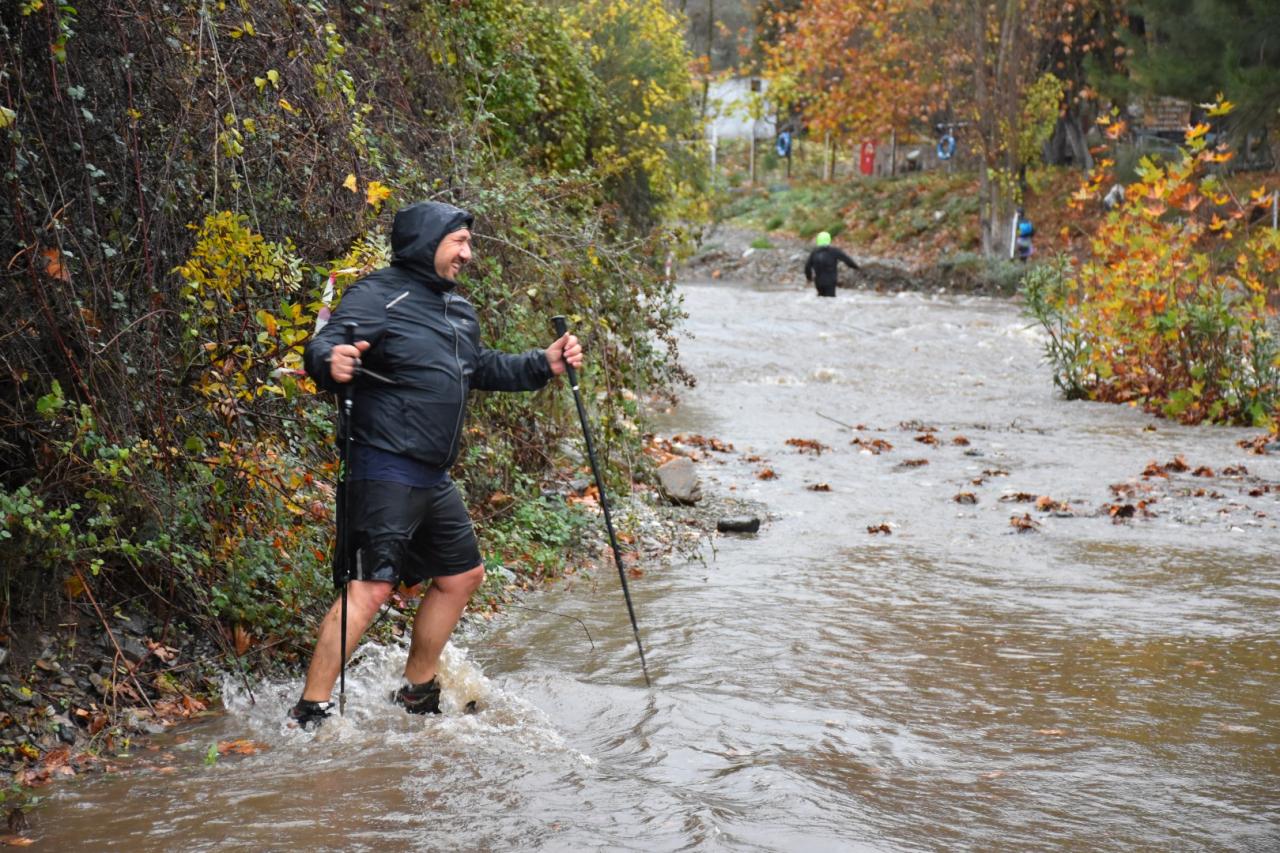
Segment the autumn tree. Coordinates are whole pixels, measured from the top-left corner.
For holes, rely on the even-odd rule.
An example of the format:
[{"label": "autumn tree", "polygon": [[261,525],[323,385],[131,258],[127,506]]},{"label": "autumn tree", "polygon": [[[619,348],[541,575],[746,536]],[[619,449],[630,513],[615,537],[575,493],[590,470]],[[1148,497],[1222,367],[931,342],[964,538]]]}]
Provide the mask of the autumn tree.
[{"label": "autumn tree", "polygon": [[990,4],[985,0],[968,0],[960,17],[963,30],[955,35],[963,50],[972,99],[968,103],[970,119],[985,168],[980,170],[980,235],[984,254],[995,254],[1007,246],[1007,227],[1020,203],[1022,191],[1021,178],[1029,159],[1038,155],[1036,141],[1046,141],[1058,116],[1058,103],[1048,95],[1052,84],[1041,70],[1047,44],[1059,38],[1065,7],[1045,0],[1007,0],[1000,4]]},{"label": "autumn tree", "polygon": [[941,95],[940,67],[924,50],[929,28],[925,23],[930,4],[924,0],[877,0],[867,3],[844,0],[818,0],[793,10],[782,9],[774,18],[779,39],[766,50],[766,69],[771,82],[771,98],[780,105],[798,107],[809,130],[851,140],[902,130],[929,110]]}]

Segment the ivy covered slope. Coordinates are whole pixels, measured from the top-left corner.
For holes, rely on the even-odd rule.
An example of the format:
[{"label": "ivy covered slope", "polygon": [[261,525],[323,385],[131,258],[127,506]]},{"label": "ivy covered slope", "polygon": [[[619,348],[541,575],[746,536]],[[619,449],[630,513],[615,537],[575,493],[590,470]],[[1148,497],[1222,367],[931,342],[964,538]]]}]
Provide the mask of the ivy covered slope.
[{"label": "ivy covered slope", "polygon": [[[0,627],[15,652],[34,623],[73,612],[89,625],[120,600],[147,604],[170,633],[183,624],[229,648],[268,645],[286,660],[305,647],[316,615],[329,598],[327,556],[335,463],[331,405],[299,371],[301,350],[327,297],[387,260],[386,234],[395,208],[420,199],[446,200],[477,213],[477,261],[463,277],[492,346],[517,350],[550,342],[550,315],[568,313],[591,355],[588,373],[615,477],[641,464],[627,400],[677,378],[672,328],[680,307],[659,271],[671,241],[660,224],[688,214],[703,177],[684,140],[697,134],[680,25],[657,1],[330,3],[285,0],[136,0],[70,5],[48,0],[23,0],[0,9],[0,134],[4,167],[0,224],[5,322],[0,341]],[[487,553],[526,576],[551,572],[571,530],[563,503],[539,500],[537,485],[568,427],[563,393],[482,397],[473,404],[467,450],[456,474],[476,512]]]}]

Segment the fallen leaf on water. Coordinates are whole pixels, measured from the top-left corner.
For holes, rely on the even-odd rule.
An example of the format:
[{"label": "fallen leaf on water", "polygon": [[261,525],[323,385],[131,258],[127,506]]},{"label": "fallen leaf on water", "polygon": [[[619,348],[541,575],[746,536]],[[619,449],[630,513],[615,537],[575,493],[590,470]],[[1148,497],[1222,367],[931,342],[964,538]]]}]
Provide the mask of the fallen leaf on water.
[{"label": "fallen leaf on water", "polygon": [[1009,476],[1009,471],[1002,469],[987,469],[982,472],[984,476],[988,477]]},{"label": "fallen leaf on water", "polygon": [[1037,500],[1037,496],[1027,492],[1015,492],[1003,495],[998,499],[1002,502],[1032,502]]},{"label": "fallen leaf on water", "polygon": [[958,435],[952,438],[952,445],[963,446],[969,446],[970,442],[964,435]]},{"label": "fallen leaf on water", "polygon": [[822,452],[831,448],[813,439],[789,438],[785,442],[786,445],[795,447],[801,452],[810,452],[820,456]]},{"label": "fallen leaf on water", "polygon": [[856,437],[850,441],[850,444],[858,446],[876,455],[886,451],[890,451],[894,448],[892,444],[882,439],[875,439],[867,440],[860,437]]},{"label": "fallen leaf on water", "polygon": [[258,743],[248,739],[236,739],[229,741],[219,742],[217,746],[217,752],[221,755],[235,754],[244,755],[253,755],[266,750],[267,748],[264,744]]},{"label": "fallen leaf on water", "polygon": [[977,496],[971,492],[964,492],[962,491],[954,496],[953,500],[958,503],[965,504],[976,504],[978,501]]},{"label": "fallen leaf on water", "polygon": [[899,423],[899,428],[905,431],[910,431],[928,433],[936,432],[937,428],[917,420],[905,421]]},{"label": "fallen leaf on water", "polygon": [[1243,439],[1238,441],[1237,445],[1255,455],[1266,455],[1268,451],[1266,446],[1271,442],[1276,440],[1276,436],[1264,434],[1250,439]]},{"label": "fallen leaf on water", "polygon": [[892,533],[889,523],[882,523],[878,525],[867,525],[867,532],[872,535],[879,534],[883,534],[888,535]]},{"label": "fallen leaf on water", "polygon": [[1248,474],[1248,470],[1245,466],[1241,465],[1239,466],[1232,466],[1224,467],[1220,473],[1224,476],[1242,476]]},{"label": "fallen leaf on water", "polygon": [[628,575],[633,579],[638,579],[643,577],[644,573],[642,569],[636,567],[628,568]]},{"label": "fallen leaf on water", "polygon": [[985,773],[981,775],[981,778],[988,780],[992,780],[997,779],[1004,775],[1004,771],[990,771],[992,772]]},{"label": "fallen leaf on water", "polygon": [[6,846],[22,847],[29,846],[35,843],[34,839],[22,836],[12,835],[7,835],[0,839]]},{"label": "fallen leaf on water", "polygon": [[1020,532],[1033,531],[1040,526],[1038,522],[1030,517],[1027,512],[1020,516],[1016,515],[1010,518],[1010,525]]},{"label": "fallen leaf on water", "polygon": [[910,459],[904,460],[901,464],[902,467],[910,468],[923,466],[929,464],[929,460],[921,458],[922,459]]},{"label": "fallen leaf on water", "polygon": [[1049,736],[1060,736],[1066,733],[1063,729],[1049,728],[1045,728],[1043,729],[1038,729],[1037,734]]},{"label": "fallen leaf on water", "polygon": [[914,441],[932,446],[940,444],[939,443],[938,439],[933,435],[929,433],[914,436]]},{"label": "fallen leaf on water", "polygon": [[1036,498],[1035,504],[1035,508],[1040,511],[1049,512],[1071,512],[1068,503],[1057,501],[1046,495]]},{"label": "fallen leaf on water", "polygon": [[806,488],[809,490],[817,492],[831,492],[831,487],[828,483],[822,482],[810,484]]},{"label": "fallen leaf on water", "polygon": [[1136,512],[1136,507],[1132,504],[1105,504],[1104,508],[1113,519],[1125,519],[1132,518]]},{"label": "fallen leaf on water", "polygon": [[1192,473],[1193,476],[1200,477],[1213,477],[1214,473],[1213,469],[1207,466],[1198,466]]},{"label": "fallen leaf on water", "polygon": [[777,478],[777,474],[770,468],[765,468],[756,473],[757,478],[764,480],[772,480]]}]

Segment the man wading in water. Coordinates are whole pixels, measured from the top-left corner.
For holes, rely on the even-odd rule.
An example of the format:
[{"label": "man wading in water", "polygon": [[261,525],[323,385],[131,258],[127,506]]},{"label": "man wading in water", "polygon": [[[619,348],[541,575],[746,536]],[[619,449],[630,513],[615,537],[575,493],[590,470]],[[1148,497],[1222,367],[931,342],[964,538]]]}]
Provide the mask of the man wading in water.
[{"label": "man wading in water", "polygon": [[815,237],[816,248],[809,255],[804,268],[806,280],[814,282],[819,296],[824,297],[835,297],[838,275],[838,263],[843,263],[852,269],[858,269],[857,265],[847,254],[831,245],[831,235],[824,230]]},{"label": "man wading in water", "polygon": [[[533,391],[583,360],[577,337],[567,333],[545,349],[512,355],[481,347],[475,308],[454,292],[457,274],[471,258],[471,214],[447,204],[424,201],[397,212],[391,234],[392,262],[349,287],[330,322],[305,346],[305,367],[320,387],[340,394],[354,380],[350,456],[344,496],[347,552],[349,570],[346,650],[352,650],[399,582],[409,586],[431,580],[415,618],[403,684],[391,698],[411,713],[439,713],[440,689],[436,678],[439,658],[472,593],[483,583],[484,569],[467,509],[448,472],[457,458],[468,390]],[[328,714],[330,696],[342,666],[341,598],[323,619],[301,699],[290,711],[290,718],[305,729],[319,725]],[[355,345],[343,343],[344,324],[355,324]]]}]

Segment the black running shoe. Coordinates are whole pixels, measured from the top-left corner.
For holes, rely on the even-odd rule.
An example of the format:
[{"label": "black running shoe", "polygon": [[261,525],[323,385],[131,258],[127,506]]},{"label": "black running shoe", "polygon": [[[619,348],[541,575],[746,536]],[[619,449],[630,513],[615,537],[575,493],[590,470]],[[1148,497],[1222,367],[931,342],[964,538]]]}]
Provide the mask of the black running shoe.
[{"label": "black running shoe", "polygon": [[329,715],[332,705],[304,699],[300,699],[298,703],[289,710],[289,718],[305,731],[318,728]]},{"label": "black running shoe", "polygon": [[403,706],[409,714],[440,714],[440,689],[437,679],[433,678],[427,682],[420,684],[407,684],[401,687],[393,693],[391,699],[393,703]]}]

